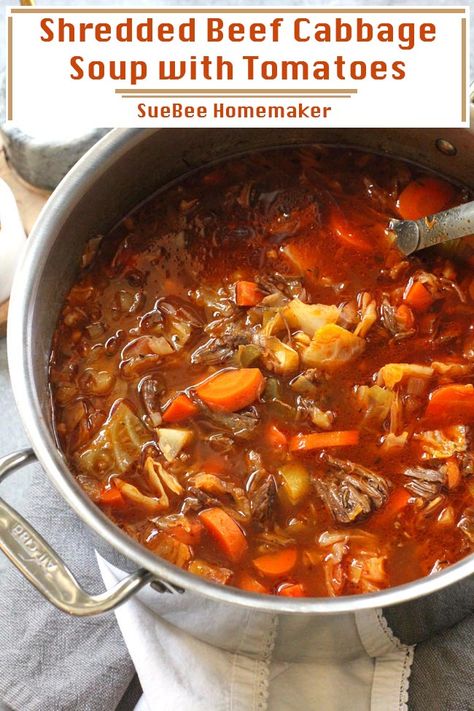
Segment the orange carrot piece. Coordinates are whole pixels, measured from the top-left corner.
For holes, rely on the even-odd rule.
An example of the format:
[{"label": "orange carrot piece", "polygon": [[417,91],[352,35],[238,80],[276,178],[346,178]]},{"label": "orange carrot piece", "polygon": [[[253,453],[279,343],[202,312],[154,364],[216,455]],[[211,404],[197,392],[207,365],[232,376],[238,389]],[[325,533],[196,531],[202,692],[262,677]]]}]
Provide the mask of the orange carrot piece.
[{"label": "orange carrot piece", "polygon": [[457,461],[455,457],[452,457],[446,460],[446,467],[447,485],[449,490],[456,488],[459,484],[461,480],[461,474],[459,466]]},{"label": "orange carrot piece", "polygon": [[388,525],[407,505],[411,496],[410,492],[405,488],[400,486],[393,490],[385,506],[374,514],[373,515],[373,521],[378,526]]},{"label": "orange carrot piece", "polygon": [[263,297],[263,293],[259,289],[255,282],[242,280],[236,283],[236,303],[240,306],[254,306],[258,304]]},{"label": "orange carrot piece", "polygon": [[452,425],[469,424],[474,422],[474,386],[471,384],[453,384],[439,387],[430,394],[429,401],[425,413],[425,420],[438,427],[442,427]]},{"label": "orange carrot piece", "polygon": [[283,584],[278,590],[277,594],[280,596],[295,597],[305,597],[305,592],[304,587],[300,584]]},{"label": "orange carrot piece", "polygon": [[172,400],[163,413],[163,421],[168,423],[181,421],[193,416],[198,412],[198,407],[186,394],[181,393]]},{"label": "orange carrot piece", "polygon": [[249,575],[249,574],[245,572],[241,574],[241,575],[238,581],[238,587],[244,590],[251,592],[255,592],[263,594],[267,594],[269,592],[267,588],[263,585],[256,579]]},{"label": "orange carrot piece", "polygon": [[344,245],[356,250],[366,252],[372,252],[372,247],[370,244],[357,234],[357,231],[349,226],[349,223],[342,211],[338,207],[331,210],[329,218],[329,226],[331,230]]},{"label": "orange carrot piece", "polygon": [[287,574],[295,567],[297,560],[297,551],[293,548],[285,548],[275,553],[271,553],[262,555],[253,560],[253,565],[263,574],[270,577],[279,577]]},{"label": "orange carrot piece", "polygon": [[287,446],[288,442],[286,435],[274,424],[270,423],[267,427],[265,431],[265,438],[266,442],[270,447],[275,448],[282,448]]},{"label": "orange carrot piece", "polygon": [[126,503],[124,498],[118,488],[114,485],[110,487],[105,487],[101,490],[100,495],[100,502],[101,504],[113,507],[120,507],[125,506]]},{"label": "orange carrot piece", "polygon": [[417,312],[423,312],[429,309],[433,302],[433,298],[427,288],[420,282],[415,281],[409,289],[405,297],[405,302]]},{"label": "orange carrot piece", "polygon": [[231,561],[235,563],[240,560],[247,550],[248,546],[245,536],[241,529],[231,516],[221,509],[216,507],[204,510],[200,512],[199,517],[208,532]]},{"label": "orange carrot piece", "polygon": [[443,180],[433,177],[425,177],[410,182],[404,189],[400,195],[397,204],[398,211],[403,219],[415,220],[425,216],[437,213],[450,206],[455,196],[455,190],[450,184]]},{"label": "orange carrot piece", "polygon": [[359,441],[359,431],[355,430],[350,430],[346,431],[340,431],[320,432],[308,434],[304,434],[300,433],[294,436],[290,440],[290,451],[308,451],[314,449],[321,449],[329,447],[337,447],[357,445]]},{"label": "orange carrot piece", "polygon": [[196,388],[197,395],[213,410],[230,411],[236,411],[251,405],[259,396],[263,390],[265,383],[265,379],[258,368],[246,368],[237,370],[230,370],[219,373]]}]

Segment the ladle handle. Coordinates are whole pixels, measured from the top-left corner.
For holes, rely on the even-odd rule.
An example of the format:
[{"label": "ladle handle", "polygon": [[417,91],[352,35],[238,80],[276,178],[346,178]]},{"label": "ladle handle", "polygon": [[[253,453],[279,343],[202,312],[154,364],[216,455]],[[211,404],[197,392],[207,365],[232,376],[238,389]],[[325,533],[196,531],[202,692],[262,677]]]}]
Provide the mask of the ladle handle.
[{"label": "ladle handle", "polygon": [[474,201],[416,220],[391,220],[388,228],[395,233],[397,246],[403,254],[408,255],[425,248],[474,234]]}]

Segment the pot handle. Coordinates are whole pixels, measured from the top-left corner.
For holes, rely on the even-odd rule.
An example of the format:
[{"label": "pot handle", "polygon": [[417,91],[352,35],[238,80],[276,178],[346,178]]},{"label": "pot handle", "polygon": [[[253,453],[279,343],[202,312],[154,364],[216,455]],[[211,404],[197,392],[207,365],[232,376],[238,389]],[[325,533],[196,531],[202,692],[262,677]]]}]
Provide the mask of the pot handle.
[{"label": "pot handle", "polygon": [[[115,608],[124,602],[153,579],[153,575],[144,569],[139,569],[106,592],[96,595],[91,595],[83,590],[65,563],[30,524],[4,501],[0,497],[0,548],[17,568],[36,588],[45,598],[59,609],[76,616],[89,616],[106,612]],[[33,449],[24,449],[0,458],[0,481],[18,468],[30,463],[36,459]]]}]

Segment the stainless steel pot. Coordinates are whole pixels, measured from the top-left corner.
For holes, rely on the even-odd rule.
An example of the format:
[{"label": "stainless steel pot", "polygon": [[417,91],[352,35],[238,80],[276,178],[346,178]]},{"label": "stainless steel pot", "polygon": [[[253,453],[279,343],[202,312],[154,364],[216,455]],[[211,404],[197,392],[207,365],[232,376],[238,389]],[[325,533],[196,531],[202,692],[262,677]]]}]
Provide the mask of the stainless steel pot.
[{"label": "stainless steel pot", "polygon": [[[431,594],[466,578],[474,573],[474,554],[433,576],[378,593],[337,598],[299,599],[258,595],[212,583],[184,571],[155,556],[123,533],[89,500],[68,470],[67,462],[57,446],[52,426],[48,388],[48,361],[52,335],[64,297],[76,274],[85,242],[98,233],[106,233],[126,213],[160,187],[195,168],[236,153],[266,147],[320,142],[353,145],[414,161],[474,188],[474,130],[278,129],[207,129],[119,130],[110,133],[85,155],[60,184],[44,209],[30,238],[13,287],[9,318],[8,345],[9,365],[17,404],[35,454],[46,472],[64,498],[96,535],[97,547],[105,558],[131,574],[115,588],[99,596],[91,596],[81,589],[63,562],[33,528],[0,499],[0,547],[37,589],[59,608],[76,615],[89,615],[112,609],[149,582],[158,591],[190,591],[220,602],[276,613],[339,614],[392,605]],[[33,450],[12,454],[0,461],[0,477],[33,458]]]}]

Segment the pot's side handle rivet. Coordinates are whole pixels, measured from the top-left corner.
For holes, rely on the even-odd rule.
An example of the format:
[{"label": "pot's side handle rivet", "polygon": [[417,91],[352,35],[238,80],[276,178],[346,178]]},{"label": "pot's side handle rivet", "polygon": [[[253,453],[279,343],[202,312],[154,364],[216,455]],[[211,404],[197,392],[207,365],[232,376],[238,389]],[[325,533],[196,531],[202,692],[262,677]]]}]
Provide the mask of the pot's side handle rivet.
[{"label": "pot's side handle rivet", "polygon": [[451,142],[447,140],[442,138],[438,138],[435,142],[436,147],[439,151],[445,155],[450,156],[455,156],[457,153],[457,148]]}]

